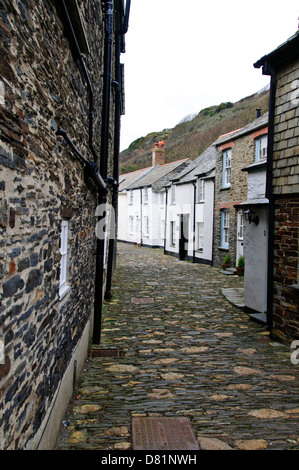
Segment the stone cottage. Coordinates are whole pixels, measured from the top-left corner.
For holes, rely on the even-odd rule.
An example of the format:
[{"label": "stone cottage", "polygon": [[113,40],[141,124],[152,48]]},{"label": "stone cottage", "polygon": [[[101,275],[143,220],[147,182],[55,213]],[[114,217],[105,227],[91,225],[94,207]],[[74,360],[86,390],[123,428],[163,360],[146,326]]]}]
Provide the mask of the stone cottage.
[{"label": "stone cottage", "polygon": [[244,215],[243,210],[234,207],[243,202],[246,201],[248,188],[247,183],[247,173],[241,170],[254,163],[264,159],[267,147],[268,113],[260,117],[258,109],[256,119],[246,126],[242,128],[220,137],[215,144],[217,151],[215,171],[215,193],[214,216],[213,264],[216,266],[221,266],[227,254],[229,254],[231,267],[235,267],[240,257],[244,255],[243,251],[244,239]]},{"label": "stone cottage", "polygon": [[51,449],[63,415],[87,354],[91,337],[98,344],[100,336],[101,311],[106,281],[110,279],[112,267],[109,238],[115,227],[108,225],[108,211],[112,216],[117,190],[120,117],[124,109],[123,76],[120,54],[125,51],[124,36],[127,29],[130,4],[122,1],[70,0],[55,1],[41,0],[2,0],[0,7],[1,56],[0,69],[0,102],[1,124],[0,149],[0,259],[1,275],[0,334],[3,350],[0,367],[0,440],[2,449]]},{"label": "stone cottage", "polygon": [[275,50],[259,59],[253,66],[257,68],[262,67],[263,74],[270,76],[269,133],[266,195],[269,200],[269,226],[267,322],[273,335],[288,343],[299,338],[299,260],[298,256],[299,240],[299,54],[299,30],[293,36]]},{"label": "stone cottage", "polygon": [[165,242],[165,253],[175,256],[182,260],[187,260],[212,265],[213,231],[214,184],[216,150],[214,145],[212,145],[193,161],[174,179],[167,186],[166,232],[168,235]]}]

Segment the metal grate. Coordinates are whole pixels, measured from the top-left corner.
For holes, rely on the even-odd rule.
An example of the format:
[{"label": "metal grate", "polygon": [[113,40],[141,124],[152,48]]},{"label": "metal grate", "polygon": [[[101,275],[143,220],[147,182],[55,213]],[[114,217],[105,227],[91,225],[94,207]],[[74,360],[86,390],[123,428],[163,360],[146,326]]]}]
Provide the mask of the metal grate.
[{"label": "metal grate", "polygon": [[132,419],[132,430],[133,450],[199,450],[199,445],[197,441],[189,419],[185,417],[136,417]]},{"label": "metal grate", "polygon": [[125,352],[121,350],[113,349],[93,349],[89,350],[89,357],[123,357],[125,354]]}]

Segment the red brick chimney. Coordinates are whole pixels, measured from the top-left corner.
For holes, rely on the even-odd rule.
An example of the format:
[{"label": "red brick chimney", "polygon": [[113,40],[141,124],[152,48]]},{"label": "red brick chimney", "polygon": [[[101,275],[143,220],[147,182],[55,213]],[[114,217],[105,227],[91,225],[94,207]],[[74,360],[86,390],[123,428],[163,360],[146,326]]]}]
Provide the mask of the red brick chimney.
[{"label": "red brick chimney", "polygon": [[159,143],[155,143],[155,146],[152,153],[152,165],[154,166],[158,164],[163,165],[161,164],[165,164],[165,153],[164,146],[165,142],[164,140],[162,141],[157,142]]}]

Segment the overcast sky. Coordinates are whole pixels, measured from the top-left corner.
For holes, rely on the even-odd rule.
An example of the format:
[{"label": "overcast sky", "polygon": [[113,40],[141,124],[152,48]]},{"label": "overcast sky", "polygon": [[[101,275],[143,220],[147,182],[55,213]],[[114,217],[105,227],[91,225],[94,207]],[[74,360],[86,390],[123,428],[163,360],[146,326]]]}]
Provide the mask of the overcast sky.
[{"label": "overcast sky", "polygon": [[258,91],[269,84],[269,77],[262,75],[262,70],[253,68],[253,63],[263,56],[275,49],[298,30],[299,0],[219,0],[131,0],[129,28],[126,38],[126,53],[120,57],[125,66],[126,115],[122,116],[121,137],[121,150],[127,148],[132,141],[151,132],[173,127],[187,115],[198,113],[201,109],[227,101],[235,102]]}]

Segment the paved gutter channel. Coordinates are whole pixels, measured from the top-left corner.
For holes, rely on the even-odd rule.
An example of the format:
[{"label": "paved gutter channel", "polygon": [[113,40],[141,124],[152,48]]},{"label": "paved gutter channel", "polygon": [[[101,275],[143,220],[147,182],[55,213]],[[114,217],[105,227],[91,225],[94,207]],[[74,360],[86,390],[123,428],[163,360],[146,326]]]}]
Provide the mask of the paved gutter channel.
[{"label": "paved gutter channel", "polygon": [[102,339],[101,345],[92,349],[115,350],[110,355],[89,357],[67,412],[57,443],[57,450],[132,450],[131,422],[133,417],[189,417],[201,450],[215,449],[266,450],[299,449],[299,365],[291,364],[291,348],[271,340],[264,326],[251,320],[241,307],[236,306],[223,295],[222,289],[243,289],[243,278],[236,276],[225,276],[216,268],[184,262],[163,254],[163,250],[140,247],[119,243],[112,301],[104,304]]}]

